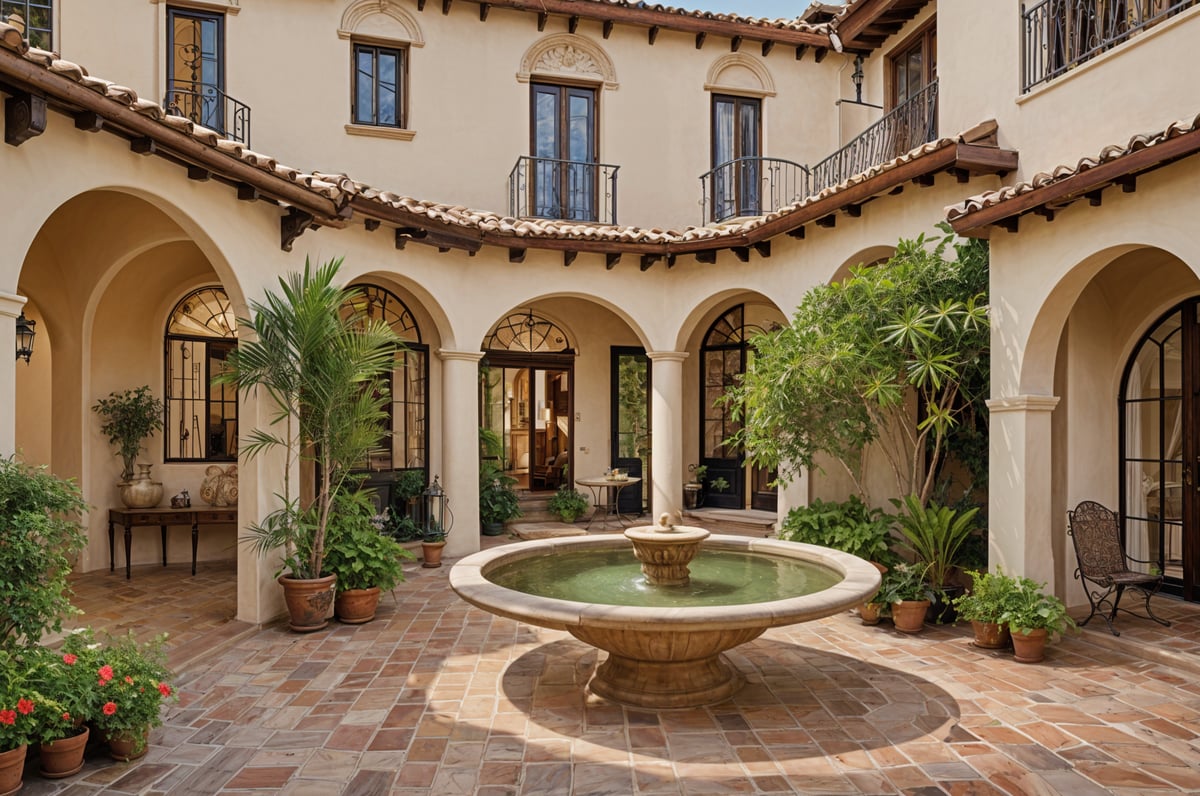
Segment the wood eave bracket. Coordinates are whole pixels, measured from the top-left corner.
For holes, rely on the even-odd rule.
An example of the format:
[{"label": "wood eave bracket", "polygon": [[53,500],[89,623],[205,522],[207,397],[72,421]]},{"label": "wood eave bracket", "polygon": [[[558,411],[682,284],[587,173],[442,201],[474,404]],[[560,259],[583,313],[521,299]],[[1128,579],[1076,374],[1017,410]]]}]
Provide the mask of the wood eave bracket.
[{"label": "wood eave bracket", "polygon": [[280,219],[281,249],[286,252],[292,252],[294,241],[307,229],[317,229],[318,225],[314,224],[314,215],[291,206]]},{"label": "wood eave bracket", "polygon": [[16,91],[5,100],[4,107],[5,143],[17,147],[31,138],[41,135],[46,130],[47,116],[47,107],[45,97],[30,92]]}]

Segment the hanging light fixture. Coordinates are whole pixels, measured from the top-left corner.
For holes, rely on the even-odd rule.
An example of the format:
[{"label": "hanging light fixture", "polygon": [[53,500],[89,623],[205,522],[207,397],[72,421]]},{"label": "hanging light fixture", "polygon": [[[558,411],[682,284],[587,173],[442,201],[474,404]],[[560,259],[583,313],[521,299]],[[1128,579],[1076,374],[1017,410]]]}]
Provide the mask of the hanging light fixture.
[{"label": "hanging light fixture", "polygon": [[34,341],[36,334],[35,330],[36,322],[28,319],[22,312],[16,320],[16,359],[19,360],[23,358],[28,365],[32,354]]},{"label": "hanging light fixture", "polygon": [[856,90],[856,103],[862,103],[862,86],[864,77],[863,66],[864,57],[860,54],[856,56],[854,63],[854,70],[851,77]]}]

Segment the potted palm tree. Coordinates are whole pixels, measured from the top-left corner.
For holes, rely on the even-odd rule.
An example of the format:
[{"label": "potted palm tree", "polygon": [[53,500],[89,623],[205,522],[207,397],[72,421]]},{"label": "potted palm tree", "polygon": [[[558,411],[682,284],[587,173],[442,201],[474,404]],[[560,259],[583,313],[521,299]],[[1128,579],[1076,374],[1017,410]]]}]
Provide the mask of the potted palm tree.
[{"label": "potted palm tree", "polygon": [[[246,539],[261,556],[283,552],[279,581],[284,588],[293,631],[308,632],[325,628],[334,596],[336,576],[325,569],[326,542],[334,499],[353,470],[386,433],[387,379],[401,344],[387,322],[356,310],[358,291],[334,284],[341,258],[315,268],[306,260],[304,271],[279,278],[279,293],[268,293],[264,301],[251,303],[254,318],[240,322],[253,330],[253,339],[240,341],[218,380],[248,392],[257,391],[276,408],[267,426],[253,429],[239,449],[249,458],[268,450],[282,450],[285,457],[280,507],[252,526]],[[312,465],[313,497],[305,506],[295,494],[290,472],[298,461]]]},{"label": "potted palm tree", "polygon": [[932,590],[933,599],[936,603],[931,621],[954,621],[952,599],[964,590],[952,583],[952,573],[961,560],[962,547],[975,529],[974,520],[979,508],[975,507],[963,511],[931,502],[923,505],[917,495],[907,495],[901,500],[891,500],[898,510],[895,519],[896,525],[902,537],[900,545],[912,552],[916,561],[927,565],[926,578]]}]

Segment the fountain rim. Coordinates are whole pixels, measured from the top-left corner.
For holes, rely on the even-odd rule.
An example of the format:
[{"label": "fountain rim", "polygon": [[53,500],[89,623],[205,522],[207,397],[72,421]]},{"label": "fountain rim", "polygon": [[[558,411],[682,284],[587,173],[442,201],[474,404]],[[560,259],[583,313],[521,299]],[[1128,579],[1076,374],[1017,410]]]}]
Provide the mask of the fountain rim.
[{"label": "fountain rim", "polygon": [[566,630],[581,626],[618,629],[658,625],[675,631],[784,626],[824,617],[861,604],[880,584],[880,573],[870,562],[840,551],[803,543],[712,534],[702,544],[700,553],[727,550],[807,561],[831,569],[843,578],[831,587],[811,594],[756,603],[721,606],[655,607],[613,605],[568,600],[525,593],[496,584],[485,576],[496,567],[526,558],[539,558],[561,551],[589,548],[601,549],[628,548],[631,543],[623,536],[565,537],[514,543],[474,553],[454,564],[449,573],[450,586],[464,600],[491,613],[553,629]]}]

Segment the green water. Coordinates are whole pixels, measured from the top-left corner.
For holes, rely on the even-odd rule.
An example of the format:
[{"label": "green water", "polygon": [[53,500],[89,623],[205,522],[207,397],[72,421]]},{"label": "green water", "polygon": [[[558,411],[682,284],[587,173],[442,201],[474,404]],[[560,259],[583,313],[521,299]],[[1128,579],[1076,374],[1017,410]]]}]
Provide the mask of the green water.
[{"label": "green water", "polygon": [[809,562],[773,556],[725,551],[700,552],[690,565],[691,583],[683,587],[652,586],[646,583],[633,552],[628,550],[557,552],[540,558],[524,558],[498,567],[487,574],[487,579],[503,587],[534,595],[581,602],[629,606],[658,607],[696,607],[752,604],[802,596],[826,589],[840,581],[841,576],[829,569]]}]

